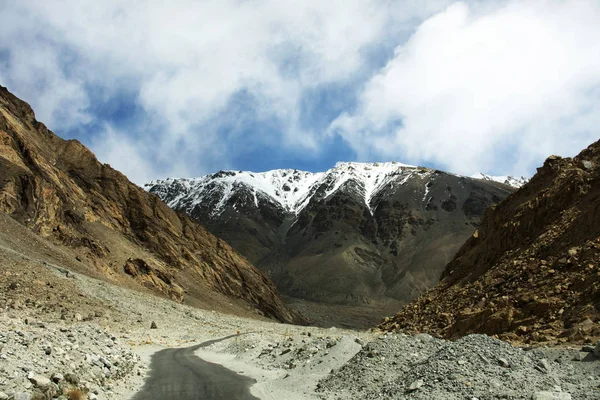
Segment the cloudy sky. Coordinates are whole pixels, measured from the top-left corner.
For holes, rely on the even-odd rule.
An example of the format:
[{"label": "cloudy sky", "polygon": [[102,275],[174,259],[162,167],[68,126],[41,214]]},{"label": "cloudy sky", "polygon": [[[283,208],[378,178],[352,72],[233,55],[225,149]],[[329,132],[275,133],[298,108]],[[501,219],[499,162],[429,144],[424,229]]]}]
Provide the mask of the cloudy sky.
[{"label": "cloudy sky", "polygon": [[222,169],[265,170],[277,168],[294,168],[315,171],[331,168],[337,161],[398,161],[468,174],[476,173],[531,175],[549,154],[572,156],[600,136],[600,0],[447,1],[443,0],[199,0],[162,1],[0,0],[0,84],[31,104],[38,118],[62,137],[79,139],[103,160],[141,184],[155,178],[201,175]]}]

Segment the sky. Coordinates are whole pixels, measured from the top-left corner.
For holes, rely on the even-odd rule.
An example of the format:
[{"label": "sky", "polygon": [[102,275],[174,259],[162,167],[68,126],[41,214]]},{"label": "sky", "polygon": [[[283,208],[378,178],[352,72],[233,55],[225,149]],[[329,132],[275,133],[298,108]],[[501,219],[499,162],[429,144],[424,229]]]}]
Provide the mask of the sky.
[{"label": "sky", "polygon": [[80,140],[102,160],[140,184],[165,177],[194,177],[224,169],[261,171],[280,168],[324,171],[339,161],[396,161],[468,175],[480,172],[496,175],[531,176],[548,155],[573,156],[600,136],[600,0],[488,0],[458,1],[434,0],[183,0],[175,1],[0,0],[0,83],[32,106],[38,119],[63,138]]}]

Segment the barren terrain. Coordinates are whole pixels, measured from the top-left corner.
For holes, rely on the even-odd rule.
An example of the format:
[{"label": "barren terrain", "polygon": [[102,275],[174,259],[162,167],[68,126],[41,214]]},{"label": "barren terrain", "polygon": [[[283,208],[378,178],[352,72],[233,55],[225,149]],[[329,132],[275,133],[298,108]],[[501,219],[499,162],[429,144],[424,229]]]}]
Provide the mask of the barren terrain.
[{"label": "barren terrain", "polygon": [[[142,292],[119,286],[69,270],[58,261],[52,262],[19,252],[18,242],[33,238],[0,235],[0,287],[2,291],[0,335],[0,398],[31,399],[42,393],[56,397],[76,388],[83,390],[90,399],[122,400],[134,398],[150,375],[150,356],[162,348],[187,347],[206,341],[232,335],[233,337],[197,351],[197,355],[207,361],[220,364],[256,382],[250,388],[251,395],[261,399],[368,399],[372,398],[507,399],[596,399],[600,392],[600,363],[589,345],[585,348],[521,349],[485,336],[473,335],[454,343],[424,335],[410,336],[377,332],[296,326],[195,308]],[[56,260],[59,256],[50,245],[40,240],[40,252],[47,251],[47,259]]]}]

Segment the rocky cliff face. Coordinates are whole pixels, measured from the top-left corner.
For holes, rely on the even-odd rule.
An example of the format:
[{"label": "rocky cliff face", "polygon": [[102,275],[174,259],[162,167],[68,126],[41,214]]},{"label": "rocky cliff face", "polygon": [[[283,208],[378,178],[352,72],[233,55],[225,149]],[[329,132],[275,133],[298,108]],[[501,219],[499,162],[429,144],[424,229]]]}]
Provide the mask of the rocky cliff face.
[{"label": "rocky cliff face", "polygon": [[87,273],[126,283],[137,283],[178,301],[209,303],[223,295],[243,308],[254,307],[267,316],[288,322],[294,321],[294,316],[282,303],[269,279],[225,243],[185,216],[175,213],[157,197],[129,182],[126,177],[106,164],[101,164],[87,148],[75,140],[65,141],[54,134],[36,119],[30,106],[9,93],[6,88],[0,87],[0,210],[37,233],[69,248]]},{"label": "rocky cliff face", "polygon": [[[398,306],[417,297],[437,282],[444,267],[474,230],[487,207],[503,199],[515,189],[497,182],[457,176],[440,171],[394,163],[340,163],[332,170],[316,174],[292,170],[279,170],[260,173],[225,171],[197,179],[169,179],[148,184],[146,189],[159,196],[174,209],[184,212],[198,220],[216,235],[224,239],[270,276],[282,292],[293,297],[321,303],[358,306],[372,306],[390,301]],[[368,313],[380,317],[381,310],[368,309]]]},{"label": "rocky cliff face", "polygon": [[596,142],[573,158],[549,157],[530,182],[497,206],[487,210],[479,228],[464,245],[445,269],[440,284],[381,325],[382,329],[393,330],[424,331],[447,337],[455,337],[475,332],[499,335],[505,339],[524,342],[557,341],[584,341],[597,340],[600,334],[600,143]]}]

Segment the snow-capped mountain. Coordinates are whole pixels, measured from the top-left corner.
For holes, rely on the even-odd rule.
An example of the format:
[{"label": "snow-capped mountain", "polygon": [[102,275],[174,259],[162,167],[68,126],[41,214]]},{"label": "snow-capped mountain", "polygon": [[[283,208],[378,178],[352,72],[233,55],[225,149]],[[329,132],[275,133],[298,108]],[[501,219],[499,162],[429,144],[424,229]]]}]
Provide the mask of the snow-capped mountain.
[{"label": "snow-capped mountain", "polygon": [[[387,184],[402,185],[415,176],[425,177],[433,172],[433,170],[395,162],[375,163],[339,162],[330,171],[315,173],[289,169],[274,170],[265,172],[233,171],[223,171],[197,178],[183,178],[159,180],[153,181],[145,185],[147,189],[161,197],[170,207],[190,213],[199,204],[210,202],[215,204],[211,212],[211,217],[218,217],[225,209],[228,203],[241,189],[248,191],[255,206],[258,207],[259,201],[275,203],[285,211],[297,215],[313,197],[319,200],[327,198],[349,182],[353,182],[356,186],[357,194],[363,198],[364,203],[370,211],[373,198]],[[501,183],[518,189],[529,180],[523,177],[517,178],[510,176],[494,176],[478,173],[470,178]],[[426,184],[423,188],[423,201],[427,196],[428,188]],[[214,202],[216,196],[218,201]]]},{"label": "snow-capped mountain", "polygon": [[471,178],[484,180],[502,183],[511,186],[515,188],[519,188],[529,181],[524,177],[502,176],[495,176],[487,175],[482,173],[478,173],[471,176]]},{"label": "snow-capped mountain", "polygon": [[[275,202],[286,211],[295,212],[300,208],[314,183],[320,178],[321,174],[315,174],[308,172],[286,169],[258,173],[243,171],[220,171],[214,174],[196,178],[169,179],[154,181],[144,186],[165,200],[170,207],[177,208],[182,204],[186,205],[186,210],[192,209],[212,197],[218,196],[219,200],[215,205],[212,215],[216,216],[220,215],[231,198],[242,189],[250,191],[254,205],[258,207],[259,200]],[[170,195],[175,190],[176,196]]]},{"label": "snow-capped mountain", "polygon": [[[372,200],[382,187],[391,183],[402,184],[415,175],[424,176],[434,171],[396,162],[374,163],[340,162],[327,172],[315,173],[289,169],[275,170],[259,173],[244,171],[223,171],[197,178],[188,178],[157,180],[144,185],[147,189],[161,197],[171,207],[188,211],[216,196],[220,199],[215,205],[211,214],[214,218],[221,214],[232,197],[242,189],[250,192],[252,201],[258,208],[259,200],[276,203],[285,211],[296,215],[314,198],[321,200],[328,197],[350,182],[354,182],[357,191],[369,210]],[[423,187],[425,193],[428,188]]]},{"label": "snow-capped mountain", "polygon": [[271,278],[282,292],[289,296],[317,302],[366,306],[364,320],[373,325],[384,314],[382,304],[388,306],[413,299],[435,284],[444,267],[458,249],[473,232],[486,208],[508,196],[514,189],[503,182],[459,176],[441,171],[394,162],[384,163],[365,163],[343,162],[324,172],[314,173],[289,169],[264,172],[224,171],[194,179],[169,179],[152,182],[146,185],[147,190],[157,195],[171,207],[196,219],[217,236],[225,240]]}]

